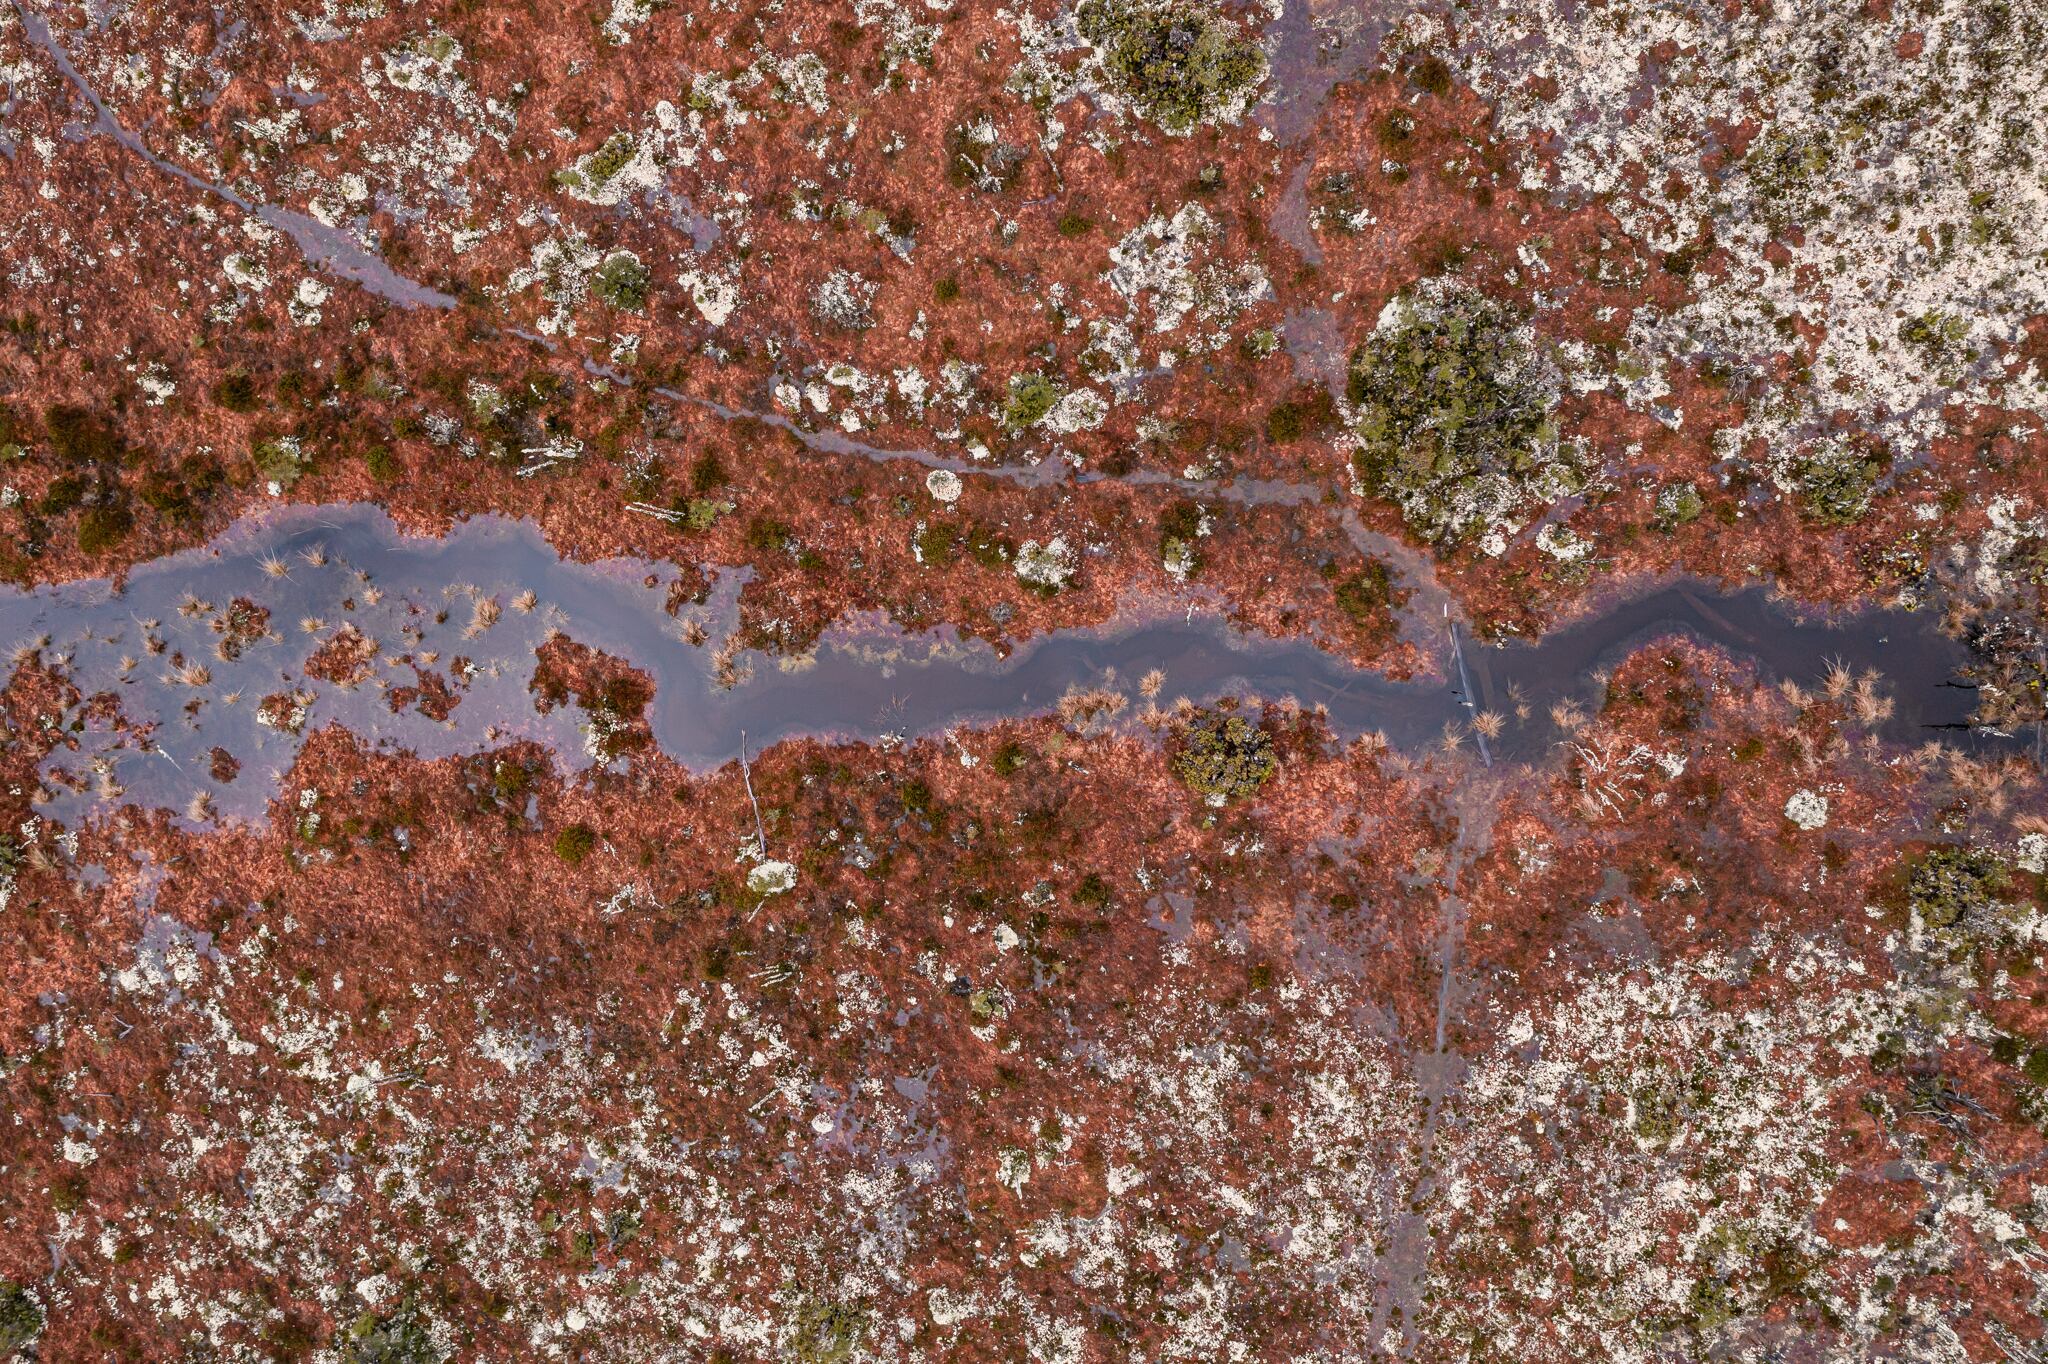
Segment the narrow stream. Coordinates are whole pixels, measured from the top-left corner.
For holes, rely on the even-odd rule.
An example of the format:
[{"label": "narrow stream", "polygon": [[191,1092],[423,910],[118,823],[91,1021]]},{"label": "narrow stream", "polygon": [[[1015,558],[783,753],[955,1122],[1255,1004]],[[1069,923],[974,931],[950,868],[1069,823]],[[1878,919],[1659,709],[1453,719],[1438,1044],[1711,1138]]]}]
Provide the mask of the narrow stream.
[{"label": "narrow stream", "polygon": [[[565,562],[531,524],[490,517],[461,523],[444,539],[404,536],[374,507],[292,508],[238,524],[213,544],[138,567],[119,590],[105,579],[0,594],[0,641],[61,669],[87,699],[109,692],[120,704],[76,716],[79,751],[54,752],[42,774],[55,795],[43,811],[68,824],[126,801],[183,813],[202,792],[223,817],[260,817],[308,732],[337,722],[381,748],[430,758],[480,751],[523,737],[545,742],[572,771],[589,766],[583,717],[574,707],[538,712],[529,691],[535,652],[552,630],[634,664],[656,683],[647,718],[663,751],[699,771],[732,760],[744,734],[755,749],[785,738],[911,736],[1051,709],[1069,688],[1112,684],[1134,700],[1141,676],[1161,669],[1160,704],[1234,693],[1323,705],[1340,737],[1380,730],[1395,746],[1427,745],[1480,708],[1511,717],[1491,750],[1494,760],[1534,760],[1559,740],[1546,711],[1560,697],[1597,704],[1596,671],[1648,638],[1679,631],[1755,658],[1768,675],[1815,681],[1829,660],[1881,671],[1897,706],[1887,731],[1898,740],[1966,721],[1972,694],[1949,684],[1966,653],[1924,614],[1870,613],[1834,625],[1793,621],[1757,589],[1724,595],[1681,583],[1623,603],[1531,646],[1462,646],[1468,698],[1447,650],[1442,679],[1403,683],[1349,667],[1305,642],[1246,637],[1212,616],[1055,633],[1000,661],[987,645],[944,631],[911,637],[889,628],[838,627],[801,663],[742,654],[722,686],[714,653],[733,624],[744,571],[721,574],[697,603],[671,599],[675,568],[641,561]],[[308,677],[308,660],[347,626],[361,635],[364,660],[353,686]],[[434,719],[411,692],[426,679],[444,684],[453,709]],[[1526,724],[1513,720],[1517,700],[1531,709]]]}]

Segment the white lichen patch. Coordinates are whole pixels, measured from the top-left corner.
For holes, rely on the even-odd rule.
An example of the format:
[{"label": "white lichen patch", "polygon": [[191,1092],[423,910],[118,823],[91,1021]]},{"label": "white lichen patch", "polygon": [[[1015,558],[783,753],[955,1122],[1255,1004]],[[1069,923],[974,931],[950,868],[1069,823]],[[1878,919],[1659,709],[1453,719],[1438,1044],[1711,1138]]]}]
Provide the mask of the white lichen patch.
[{"label": "white lichen patch", "polygon": [[[1723,447],[1734,452],[1761,438],[1778,468],[1845,414],[1876,435],[1895,460],[1912,460],[1944,426],[1944,409],[1959,402],[2048,410],[2048,376],[2031,370],[2008,378],[1998,357],[2048,305],[2048,122],[2040,118],[2048,71],[2034,56],[2048,43],[2048,15],[2035,8],[1951,0],[1884,10],[1812,0],[1735,10],[1699,2],[1595,8],[1541,0],[1531,5],[1484,10],[1460,28],[1452,63],[1494,108],[1502,135],[1521,145],[1524,185],[1608,205],[1635,242],[1662,256],[1710,245],[1726,254],[1727,267],[1691,276],[1692,295],[1667,314],[1639,308],[1627,344],[1648,369],[1713,359],[1759,396]],[[1722,166],[1723,128],[1757,127],[1743,154]],[[1772,368],[1787,361],[1810,370],[1811,380],[1787,385]]]},{"label": "white lichen patch", "polygon": [[758,864],[749,870],[747,877],[748,890],[758,895],[767,896],[785,893],[793,889],[797,881],[797,872],[794,865],[786,861],[770,860]]},{"label": "white lichen patch", "polygon": [[1079,556],[1063,536],[1055,536],[1048,541],[1028,540],[1017,551],[1013,570],[1018,579],[1027,585],[1048,592],[1057,591],[1067,585],[1079,568]]},{"label": "white lichen patch", "polygon": [[1785,817],[1801,830],[1815,830],[1826,826],[1829,813],[1829,802],[1824,795],[1808,789],[1802,789],[1790,795],[1784,808]]}]

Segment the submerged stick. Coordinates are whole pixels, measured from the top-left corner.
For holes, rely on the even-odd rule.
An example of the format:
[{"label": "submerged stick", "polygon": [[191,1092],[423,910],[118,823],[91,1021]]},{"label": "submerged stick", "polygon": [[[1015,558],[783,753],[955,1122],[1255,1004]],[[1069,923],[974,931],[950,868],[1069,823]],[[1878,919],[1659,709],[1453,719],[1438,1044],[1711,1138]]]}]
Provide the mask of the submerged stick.
[{"label": "submerged stick", "polygon": [[[1463,703],[1468,711],[1476,711],[1469,678],[1462,652],[1455,621],[1449,619],[1447,604],[1444,609],[1457,666]],[[1490,752],[1485,733],[1475,726],[1475,733],[1484,764],[1490,768],[1491,764]]]}]

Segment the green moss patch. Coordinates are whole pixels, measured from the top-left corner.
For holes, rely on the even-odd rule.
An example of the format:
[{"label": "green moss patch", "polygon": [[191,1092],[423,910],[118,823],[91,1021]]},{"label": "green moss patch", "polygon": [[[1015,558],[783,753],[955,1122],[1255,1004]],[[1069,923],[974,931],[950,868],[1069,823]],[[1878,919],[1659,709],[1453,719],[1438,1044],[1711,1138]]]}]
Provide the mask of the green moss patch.
[{"label": "green moss patch", "polygon": [[564,862],[571,866],[576,866],[586,859],[595,848],[597,841],[596,833],[587,825],[579,822],[566,827],[557,834],[553,846],[555,854]]},{"label": "green moss patch", "polygon": [[1946,845],[1929,850],[1914,863],[1908,876],[1907,891],[1910,907],[1928,930],[1943,938],[1961,940],[1971,938],[1998,916],[2002,902],[2013,885],[2010,870],[2001,858],[1988,850]]},{"label": "green moss patch", "polygon": [[1058,393],[1054,382],[1044,374],[1033,373],[1015,376],[1011,379],[1002,417],[1004,425],[1015,432],[1034,425],[1046,416],[1057,401]]}]

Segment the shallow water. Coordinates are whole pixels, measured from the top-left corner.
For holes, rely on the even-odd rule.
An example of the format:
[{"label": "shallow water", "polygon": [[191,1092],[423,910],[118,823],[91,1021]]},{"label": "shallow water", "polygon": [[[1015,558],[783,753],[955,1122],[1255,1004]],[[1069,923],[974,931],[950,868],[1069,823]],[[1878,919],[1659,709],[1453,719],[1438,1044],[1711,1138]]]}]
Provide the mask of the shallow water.
[{"label": "shallow water", "polygon": [[[1160,703],[1234,693],[1323,705],[1340,737],[1380,730],[1396,746],[1426,745],[1477,707],[1511,713],[1518,698],[1534,711],[1491,746],[1493,759],[1537,758],[1561,737],[1544,717],[1553,699],[1598,700],[1594,671],[1661,633],[1683,632],[1755,658],[1767,674],[1813,681],[1831,659],[1883,672],[1898,706],[1887,732],[1900,740],[1966,721],[1972,695],[1948,684],[1966,655],[1926,617],[1872,612],[1834,625],[1790,619],[1760,589],[1724,595],[1683,584],[1618,604],[1533,646],[1485,647],[1463,640],[1461,670],[1443,633],[1442,678],[1403,683],[1351,668],[1305,642],[1246,638],[1211,616],[1054,634],[1001,661],[988,646],[944,631],[914,638],[882,627],[835,629],[801,665],[742,654],[738,686],[720,687],[712,654],[733,623],[743,572],[720,575],[702,602],[667,610],[675,569],[637,561],[565,562],[531,525],[492,517],[463,523],[443,540],[402,536],[380,510],[352,507],[286,510],[237,526],[212,545],[137,568],[119,590],[104,580],[0,594],[0,643],[32,646],[88,696],[110,692],[139,733],[83,718],[79,752],[53,753],[43,775],[56,794],[43,810],[68,824],[124,801],[183,812],[199,792],[225,817],[259,817],[309,732],[337,722],[381,748],[432,757],[483,751],[518,737],[543,741],[573,770],[589,766],[582,716],[573,706],[542,715],[529,694],[535,650],[553,629],[642,668],[657,686],[646,717],[662,750],[696,770],[719,766],[738,752],[800,735],[861,739],[918,734],[1051,709],[1069,688],[1111,683],[1130,696],[1143,673],[1164,671]],[[307,659],[346,623],[379,646],[353,687],[308,678]],[[418,684],[420,669],[445,677],[459,702],[444,722],[392,704],[390,689]],[[268,611],[268,632],[234,659],[219,656],[223,615],[238,596]],[[304,703],[302,725],[265,724],[263,701],[285,693]],[[215,748],[231,754],[242,770],[225,782],[208,771]],[[496,606],[496,622],[481,626],[475,608],[483,600]],[[687,642],[692,623],[709,643]],[[297,705],[272,705],[275,720]]]}]

